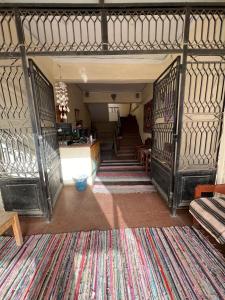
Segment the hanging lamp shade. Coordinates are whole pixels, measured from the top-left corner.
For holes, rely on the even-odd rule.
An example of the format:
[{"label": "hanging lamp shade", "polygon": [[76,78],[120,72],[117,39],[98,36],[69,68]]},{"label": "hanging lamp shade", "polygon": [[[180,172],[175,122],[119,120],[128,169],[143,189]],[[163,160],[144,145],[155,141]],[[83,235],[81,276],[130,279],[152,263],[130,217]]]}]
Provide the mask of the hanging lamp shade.
[{"label": "hanging lamp shade", "polygon": [[61,80],[61,67],[62,66],[58,65],[60,73],[60,81],[56,82],[54,87],[55,89],[56,102],[58,105],[60,113],[60,118],[62,121],[67,120],[67,113],[71,112],[70,111],[68,104],[69,102],[68,92],[66,83]]},{"label": "hanging lamp shade", "polygon": [[56,102],[58,105],[59,109],[61,113],[60,116],[61,120],[66,120],[67,118],[67,113],[70,112],[69,105],[68,107],[69,100],[67,88],[67,86],[65,82],[60,81],[55,83],[55,88]]}]

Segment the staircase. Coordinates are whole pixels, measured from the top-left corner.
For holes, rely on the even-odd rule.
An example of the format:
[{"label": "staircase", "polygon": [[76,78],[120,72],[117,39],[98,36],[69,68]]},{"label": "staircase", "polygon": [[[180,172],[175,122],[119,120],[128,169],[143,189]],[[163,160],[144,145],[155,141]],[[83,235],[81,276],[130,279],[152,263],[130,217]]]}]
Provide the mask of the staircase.
[{"label": "staircase", "polygon": [[93,127],[96,129],[97,133],[97,137],[100,142],[101,150],[102,151],[113,151],[114,135],[116,123],[107,121],[108,122],[93,122]]},{"label": "staircase", "polygon": [[135,157],[135,146],[139,145],[142,143],[141,138],[139,132],[139,128],[135,116],[128,115],[130,116],[126,117],[121,117],[121,135],[122,135],[119,141],[119,147],[117,153],[117,158],[122,159],[131,159]]}]

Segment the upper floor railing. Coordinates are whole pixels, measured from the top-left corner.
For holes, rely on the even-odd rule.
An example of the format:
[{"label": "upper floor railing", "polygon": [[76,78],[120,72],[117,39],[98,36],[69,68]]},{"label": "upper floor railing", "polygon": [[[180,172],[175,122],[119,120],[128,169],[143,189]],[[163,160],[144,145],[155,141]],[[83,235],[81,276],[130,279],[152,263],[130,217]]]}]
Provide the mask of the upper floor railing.
[{"label": "upper floor railing", "polygon": [[87,6],[53,7],[45,6],[8,8],[4,7],[0,8],[0,56],[16,57],[20,55],[20,46],[24,44],[27,55],[87,55],[153,53],[181,53],[185,46],[191,54],[197,54],[201,50],[203,54],[213,50],[219,54],[223,55],[225,50],[225,6],[221,2],[220,6],[198,7],[177,6],[167,7],[157,7],[144,4],[118,7],[110,5],[98,6]]}]

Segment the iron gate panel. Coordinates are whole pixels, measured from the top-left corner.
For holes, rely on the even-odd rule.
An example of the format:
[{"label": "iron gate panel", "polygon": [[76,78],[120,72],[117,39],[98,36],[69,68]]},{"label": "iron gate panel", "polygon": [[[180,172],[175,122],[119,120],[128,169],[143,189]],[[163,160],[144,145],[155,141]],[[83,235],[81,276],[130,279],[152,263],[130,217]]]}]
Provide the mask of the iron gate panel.
[{"label": "iron gate panel", "polygon": [[[185,191],[192,191],[194,177],[196,182],[202,182],[200,177],[204,175],[204,182],[213,182],[216,171],[216,164],[219,141],[221,131],[224,89],[218,88],[218,81],[224,80],[224,70],[215,61],[204,65],[193,68],[193,61],[187,62],[187,57],[193,55],[217,56],[224,57],[225,53],[225,4],[209,4],[210,8],[196,4],[164,4],[157,8],[155,4],[137,4],[126,5],[84,5],[58,6],[51,7],[43,4],[14,6],[0,3],[0,57],[10,59],[13,64],[13,58],[21,58],[24,75],[26,79],[26,93],[31,95],[25,55],[63,55],[132,54],[157,53],[165,55],[169,53],[183,53],[179,111],[178,138],[177,153],[174,151],[176,132],[172,119],[167,122],[155,122],[154,133],[157,138],[153,152],[153,169],[166,178],[172,178],[168,191],[164,179],[162,185],[167,197],[173,190],[173,183],[174,177],[169,175],[176,173],[176,207],[183,203],[187,203],[189,198],[182,194],[181,187]],[[16,120],[18,114],[24,115],[27,108],[26,104],[20,109],[9,101],[7,105],[3,110],[5,114],[9,109],[10,127],[5,125],[0,128],[2,140],[1,153],[1,173],[4,178],[19,180],[25,180],[35,178],[37,185],[41,177],[41,188],[47,185],[53,194],[60,175],[55,176],[55,183],[47,184],[48,176],[47,171],[55,168],[46,162],[42,154],[46,175],[44,180],[39,158],[35,164],[32,156],[35,150],[38,158],[41,150],[37,147],[36,120],[32,119],[32,125],[26,126]],[[205,99],[205,104],[195,96],[186,97],[188,91],[185,87],[185,81],[192,80],[192,92],[202,90],[202,84],[198,77],[210,78],[214,77],[215,83],[211,85],[214,96],[214,101]],[[55,144],[53,121],[50,107],[41,112],[43,119],[40,136],[44,136],[45,146],[42,140],[39,145],[48,148],[49,143]],[[174,112],[168,108],[166,116],[163,105],[156,109],[157,119],[167,119]],[[165,99],[172,99],[171,84],[165,80],[160,92],[165,95]],[[48,96],[49,90],[41,84],[37,92],[40,100]],[[54,157],[55,150],[48,149],[48,163]],[[190,147],[191,135],[196,142],[195,147]],[[27,98],[31,107],[33,105],[31,96]],[[35,193],[31,183],[30,195]],[[7,81],[14,81],[12,73]],[[45,83],[45,77],[39,72],[40,77]],[[32,108],[29,115],[27,111],[28,120],[33,113]],[[184,148],[180,147],[182,134]],[[173,171],[175,159],[177,170]],[[15,95],[16,101],[21,98]],[[35,146],[31,147],[33,139]],[[13,88],[14,83],[8,85]],[[203,168],[199,172],[199,165]],[[14,94],[11,87],[10,93]],[[8,93],[6,88],[3,93]],[[3,78],[7,77],[5,72]],[[210,100],[211,95],[207,93]],[[205,83],[203,85],[211,86]]]},{"label": "iron gate panel", "polygon": [[214,8],[196,9],[192,9],[190,15],[190,21],[191,19],[190,27],[191,29],[189,37],[189,48],[198,49],[225,49],[225,9],[221,7],[222,8]]},{"label": "iron gate panel", "polygon": [[183,123],[181,142],[182,146],[181,147],[179,167],[180,171],[185,170],[216,169],[218,149],[221,132],[221,126],[223,118],[225,91],[225,61],[218,57],[218,61],[207,61],[204,57],[202,62],[198,56],[199,61],[191,61],[190,58],[187,64],[184,106]]},{"label": "iron gate panel", "polygon": [[178,95],[179,85],[180,63],[180,57],[177,57],[170,65],[160,76],[154,83],[153,101],[153,121],[152,136],[153,142],[151,154],[152,163],[151,168],[152,176],[153,180],[163,194],[171,204],[172,198],[174,173],[176,133],[177,127],[177,117]]},{"label": "iron gate panel", "polygon": [[[37,163],[34,136],[29,112],[24,80],[24,76],[22,68],[16,61],[16,65],[10,65],[0,66],[0,149],[0,184],[4,206],[6,210],[14,210],[18,211],[18,207],[20,207],[19,212],[23,214],[27,214],[29,210],[31,214],[43,214],[43,196],[40,187],[39,171]],[[19,196],[24,195],[23,199]]]},{"label": "iron gate panel", "polygon": [[184,19],[185,11],[182,9],[127,9],[124,10],[120,9],[114,9],[107,12],[108,40],[108,51],[132,51],[130,50],[141,51],[165,49],[181,49],[182,45],[182,38],[184,26]]},{"label": "iron gate panel", "polygon": [[41,156],[42,160],[43,169],[45,176],[45,182],[43,183],[47,189],[50,213],[53,209],[56,198],[61,187],[61,168],[60,161],[59,148],[57,136],[56,123],[56,117],[54,99],[54,95],[53,88],[51,84],[41,71],[35,64],[32,60],[29,60],[29,64],[34,97],[36,108],[36,115],[38,122],[40,132],[39,139]]},{"label": "iron gate panel", "polygon": [[[22,33],[24,40],[24,44],[26,51],[29,55],[63,55],[78,55],[150,53],[181,53],[187,45],[190,51],[201,50],[219,50],[224,54],[225,43],[224,39],[225,29],[225,23],[224,19],[225,11],[224,7],[193,8],[181,7],[162,7],[158,8],[152,7],[131,7],[127,8],[121,7],[110,7],[106,5],[104,7],[100,6],[85,8],[74,7],[68,8],[30,8],[0,9],[0,53],[2,57],[8,56],[13,57],[20,56],[20,44],[18,40],[16,18],[21,22]],[[190,34],[187,38],[187,41],[184,41],[185,26],[190,26]]]},{"label": "iron gate panel", "polygon": [[215,182],[216,173],[216,169],[213,170],[211,169],[207,170],[198,170],[182,171],[178,171],[175,176],[175,189],[173,203],[173,205],[174,213],[177,208],[188,207],[195,196],[195,187],[200,184],[214,184]]},{"label": "iron gate panel", "polygon": [[216,177],[218,156],[224,111],[225,91],[225,61],[220,57],[212,57],[208,58],[199,56],[197,57],[188,57],[187,65],[185,74],[186,78],[185,84],[183,114],[181,135],[180,142],[180,153],[178,163],[178,167],[176,175],[176,181],[174,201],[174,207],[179,207],[188,206],[194,197],[194,189],[197,184],[214,184]]},{"label": "iron gate panel", "polygon": [[0,11],[0,53],[5,53],[9,52],[10,54],[14,53],[19,54],[19,45],[18,38],[16,33],[15,16],[15,11],[13,10],[4,9]]},{"label": "iron gate panel", "polygon": [[[169,49],[181,49],[182,45],[182,38],[184,23],[184,9],[118,9],[90,10],[67,10],[60,9],[56,10],[32,10],[20,11],[21,18],[25,35],[25,44],[28,54],[40,52],[75,52],[85,54],[85,52],[90,53],[114,53],[124,51],[138,51],[138,52],[150,50]],[[105,26],[105,41],[102,30]],[[155,32],[154,36],[149,33]]]},{"label": "iron gate panel", "polygon": [[28,52],[62,52],[71,51],[80,52],[85,51],[92,52],[98,51],[102,49],[101,42],[101,14],[99,10],[87,11],[89,10],[71,10],[73,9],[57,10],[30,10],[20,11],[23,28],[25,35],[25,46]]}]

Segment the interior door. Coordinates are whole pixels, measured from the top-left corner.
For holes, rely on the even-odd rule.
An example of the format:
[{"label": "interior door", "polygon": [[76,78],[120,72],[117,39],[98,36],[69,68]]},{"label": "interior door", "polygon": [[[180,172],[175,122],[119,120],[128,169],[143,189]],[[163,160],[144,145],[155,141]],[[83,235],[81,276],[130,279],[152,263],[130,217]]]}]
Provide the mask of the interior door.
[{"label": "interior door", "polygon": [[152,180],[159,192],[166,200],[171,207],[174,190],[174,174],[176,155],[177,120],[178,102],[179,79],[180,71],[180,57],[179,55],[159,77],[154,83],[153,92],[153,110],[152,147],[152,155],[151,164]]},{"label": "interior door", "polygon": [[59,192],[62,186],[61,171],[60,157],[59,152],[59,148],[57,136],[55,107],[53,86],[33,61],[30,58],[29,62],[29,66],[32,86],[34,101],[36,110],[36,115],[38,126],[38,138],[40,150],[41,162],[44,176],[43,185],[46,191],[48,204],[49,208],[49,217],[51,216],[54,205]]}]

